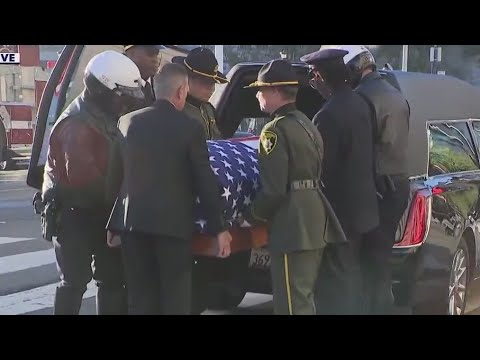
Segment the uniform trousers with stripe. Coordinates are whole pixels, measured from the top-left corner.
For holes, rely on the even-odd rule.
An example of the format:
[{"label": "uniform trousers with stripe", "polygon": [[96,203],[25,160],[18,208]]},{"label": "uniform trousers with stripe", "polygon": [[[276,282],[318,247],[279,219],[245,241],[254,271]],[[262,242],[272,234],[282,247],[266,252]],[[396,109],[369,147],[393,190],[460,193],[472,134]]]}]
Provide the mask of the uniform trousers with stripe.
[{"label": "uniform trousers with stripe", "polygon": [[323,249],[317,249],[313,250],[309,250],[286,253],[271,253],[271,273],[273,292],[274,315],[315,315],[316,311],[314,298],[316,285],[322,258]]}]

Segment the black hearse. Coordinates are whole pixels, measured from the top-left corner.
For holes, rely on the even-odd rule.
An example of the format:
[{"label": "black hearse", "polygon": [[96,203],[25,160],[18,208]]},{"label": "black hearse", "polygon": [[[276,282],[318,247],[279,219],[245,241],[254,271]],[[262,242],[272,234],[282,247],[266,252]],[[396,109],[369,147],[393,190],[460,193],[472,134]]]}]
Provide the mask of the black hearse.
[{"label": "black hearse", "polygon": [[[405,95],[411,107],[409,158],[409,174],[411,181],[410,203],[398,228],[397,241],[392,250],[392,262],[394,266],[394,280],[393,289],[397,303],[412,306],[415,313],[422,313],[427,309],[442,314],[463,314],[469,285],[479,276],[480,234],[480,204],[479,200],[480,176],[480,89],[450,76],[394,71],[381,71],[382,75]],[[213,268],[212,277],[202,276],[200,267],[194,275],[195,286],[194,297],[195,308],[200,311],[206,307],[228,308],[238,306],[246,292],[271,293],[269,274],[270,259],[266,248],[255,248],[237,253],[227,260],[213,259],[203,264]],[[34,188],[40,189],[50,130],[64,106],[81,91],[81,75],[88,60],[97,53],[109,49],[121,49],[120,45],[66,45],[45,89],[40,105],[27,183]],[[260,111],[254,92],[242,88],[253,81],[263,63],[239,63],[228,72],[229,84],[219,86],[210,101],[217,107],[219,127],[225,137],[235,137],[243,133],[257,135],[269,118]],[[295,64],[302,85],[298,95],[298,107],[311,118],[323,104],[322,98],[308,85],[306,64]]]}]

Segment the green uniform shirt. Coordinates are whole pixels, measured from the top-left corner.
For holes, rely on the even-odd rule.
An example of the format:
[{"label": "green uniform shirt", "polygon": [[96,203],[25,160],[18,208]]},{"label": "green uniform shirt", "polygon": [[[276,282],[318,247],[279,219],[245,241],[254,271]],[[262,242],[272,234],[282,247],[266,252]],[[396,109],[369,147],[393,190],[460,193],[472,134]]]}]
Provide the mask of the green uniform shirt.
[{"label": "green uniform shirt", "polygon": [[207,141],[208,140],[217,140],[223,138],[216,124],[215,109],[211,103],[207,102],[201,102],[189,95],[183,111],[189,116],[199,121],[203,125]]},{"label": "green uniform shirt", "polygon": [[[299,190],[290,190],[291,182],[298,180],[318,180],[320,175],[320,169],[323,156],[323,142],[320,134],[311,121],[301,112],[297,110],[294,104],[289,104],[280,108],[274,113],[270,122],[265,125],[260,136],[259,153],[259,168],[262,187],[251,206],[244,212],[244,217],[250,224],[268,223],[269,231],[269,247],[272,252],[286,253],[295,251],[319,249],[325,247],[328,223],[325,207],[317,189]],[[302,119],[304,123],[315,136],[322,149],[320,153],[306,131],[298,121],[298,117]]]}]

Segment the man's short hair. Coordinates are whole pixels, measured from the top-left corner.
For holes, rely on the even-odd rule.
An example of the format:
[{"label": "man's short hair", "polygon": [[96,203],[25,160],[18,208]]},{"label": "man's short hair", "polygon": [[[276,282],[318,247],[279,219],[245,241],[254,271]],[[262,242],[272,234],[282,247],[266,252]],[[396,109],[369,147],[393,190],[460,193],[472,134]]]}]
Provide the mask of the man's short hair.
[{"label": "man's short hair", "polygon": [[296,99],[298,92],[298,86],[288,85],[286,86],[281,86],[277,88],[278,90],[282,95],[285,101],[286,100],[296,100]]},{"label": "man's short hair", "polygon": [[187,82],[188,78],[187,72],[184,66],[178,64],[172,63],[166,63],[162,68],[154,77],[155,93],[158,97],[168,97],[172,95],[182,85]]}]

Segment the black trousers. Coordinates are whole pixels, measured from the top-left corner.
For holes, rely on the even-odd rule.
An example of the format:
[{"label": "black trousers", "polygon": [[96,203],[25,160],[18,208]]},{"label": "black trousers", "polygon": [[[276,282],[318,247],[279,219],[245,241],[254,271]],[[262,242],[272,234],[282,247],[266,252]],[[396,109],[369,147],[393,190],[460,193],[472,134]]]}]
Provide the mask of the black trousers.
[{"label": "black trousers", "polygon": [[315,292],[315,297],[316,311],[317,315],[352,315],[364,313],[364,301],[361,282],[360,259],[360,251],[362,243],[362,238],[361,234],[350,232],[345,232],[349,243],[328,244],[324,251]]},{"label": "black trousers", "polygon": [[125,267],[125,271],[128,289],[129,303],[129,314],[136,315],[190,315],[191,299],[192,246],[191,241],[165,236],[158,236],[132,232],[122,235],[122,250]]},{"label": "black trousers", "polygon": [[384,193],[383,199],[379,200],[380,227],[365,235],[362,244],[362,248],[360,253],[363,282],[364,295],[366,310],[368,314],[388,314],[392,312],[393,308],[393,298],[391,290],[392,278],[390,260],[392,252],[392,248],[395,242],[395,237],[398,224],[408,205],[408,200],[410,192],[409,180],[406,178],[398,178],[394,179],[396,191]]},{"label": "black trousers", "polygon": [[126,314],[127,300],[121,254],[120,249],[113,249],[108,247],[106,241],[106,232],[105,228],[108,214],[82,210],[62,209],[58,236],[53,242],[61,281],[57,288],[55,297],[54,314],[74,315],[79,313],[83,296],[87,285],[93,278],[98,286],[97,295],[97,314]]}]

